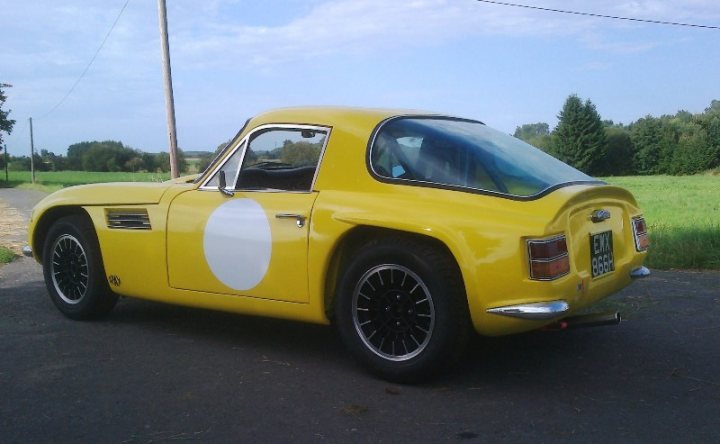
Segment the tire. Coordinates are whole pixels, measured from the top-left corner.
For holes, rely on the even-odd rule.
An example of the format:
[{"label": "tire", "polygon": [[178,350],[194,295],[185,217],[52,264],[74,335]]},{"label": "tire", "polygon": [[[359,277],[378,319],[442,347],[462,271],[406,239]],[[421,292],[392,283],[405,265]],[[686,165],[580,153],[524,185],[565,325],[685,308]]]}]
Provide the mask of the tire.
[{"label": "tire", "polygon": [[453,258],[433,247],[411,239],[399,238],[373,240],[361,248],[343,271],[335,295],[335,324],[342,340],[353,356],[370,371],[386,380],[403,383],[416,383],[453,365],[464,349],[471,331],[471,326],[462,279]]},{"label": "tire", "polygon": [[95,319],[104,315],[111,311],[117,301],[117,295],[110,290],[105,274],[98,241],[94,228],[87,217],[80,215],[70,215],[57,220],[49,229],[43,249],[43,273],[47,289],[54,304],[68,318],[79,320]]}]

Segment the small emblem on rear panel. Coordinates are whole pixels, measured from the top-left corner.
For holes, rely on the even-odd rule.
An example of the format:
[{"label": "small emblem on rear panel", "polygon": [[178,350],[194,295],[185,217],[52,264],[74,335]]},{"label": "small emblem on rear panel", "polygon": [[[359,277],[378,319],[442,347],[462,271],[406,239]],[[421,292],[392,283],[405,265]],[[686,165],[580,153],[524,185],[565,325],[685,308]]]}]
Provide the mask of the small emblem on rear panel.
[{"label": "small emblem on rear panel", "polygon": [[603,209],[600,209],[593,211],[590,218],[592,222],[597,223],[608,219],[611,217],[611,213],[607,210]]}]

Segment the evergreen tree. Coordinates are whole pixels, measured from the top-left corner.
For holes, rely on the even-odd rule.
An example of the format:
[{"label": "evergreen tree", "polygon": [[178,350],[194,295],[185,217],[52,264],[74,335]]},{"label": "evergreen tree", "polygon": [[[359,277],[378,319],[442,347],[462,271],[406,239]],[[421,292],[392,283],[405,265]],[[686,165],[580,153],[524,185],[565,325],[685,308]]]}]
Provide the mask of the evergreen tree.
[{"label": "evergreen tree", "polygon": [[658,172],[658,167],[660,156],[662,136],[662,127],[660,119],[649,115],[632,124],[630,133],[634,148],[634,162],[636,170],[639,174],[653,174]]},{"label": "evergreen tree", "polygon": [[633,162],[633,145],[628,131],[624,128],[616,126],[606,126],[605,129],[607,143],[606,148],[606,155],[603,164],[604,175],[629,175],[634,173]]},{"label": "evergreen tree", "polygon": [[558,117],[558,124],[553,133],[551,153],[561,160],[588,174],[603,174],[603,161],[606,149],[606,137],[601,118],[594,105],[589,99],[584,102],[575,94],[568,97]]}]

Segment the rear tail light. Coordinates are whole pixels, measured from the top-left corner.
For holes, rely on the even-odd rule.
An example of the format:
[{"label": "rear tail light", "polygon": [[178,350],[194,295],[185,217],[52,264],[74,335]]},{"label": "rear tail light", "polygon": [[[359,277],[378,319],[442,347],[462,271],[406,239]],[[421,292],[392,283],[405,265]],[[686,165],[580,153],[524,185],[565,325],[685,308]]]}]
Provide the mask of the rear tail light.
[{"label": "rear tail light", "polygon": [[632,225],[635,244],[636,250],[640,252],[648,250],[649,245],[649,239],[647,231],[647,227],[644,219],[641,215],[632,219]]},{"label": "rear tail light", "polygon": [[543,239],[535,239],[527,240],[528,254],[529,258],[530,278],[534,280],[554,280],[569,273],[570,267],[566,239],[564,235],[559,235],[551,238]]}]

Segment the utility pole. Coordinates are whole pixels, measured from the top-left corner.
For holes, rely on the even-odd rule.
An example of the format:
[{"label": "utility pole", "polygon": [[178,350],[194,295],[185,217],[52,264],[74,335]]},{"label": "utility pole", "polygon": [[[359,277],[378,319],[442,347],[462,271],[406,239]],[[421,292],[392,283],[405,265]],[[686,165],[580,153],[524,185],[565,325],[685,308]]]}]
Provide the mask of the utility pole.
[{"label": "utility pole", "polygon": [[29,121],[30,134],[31,150],[30,164],[31,168],[31,179],[33,184],[35,184],[36,179],[35,181],[34,159],[34,147],[33,130],[32,119],[30,116]]},{"label": "utility pole", "polygon": [[8,166],[8,159],[7,144],[5,144],[4,147],[4,161],[5,171],[6,183],[9,183]]},{"label": "utility pole", "polygon": [[178,178],[177,153],[177,143],[175,113],[169,49],[166,5],[165,0],[158,0],[158,8],[163,71],[167,121],[168,123],[170,166],[171,178]]}]

